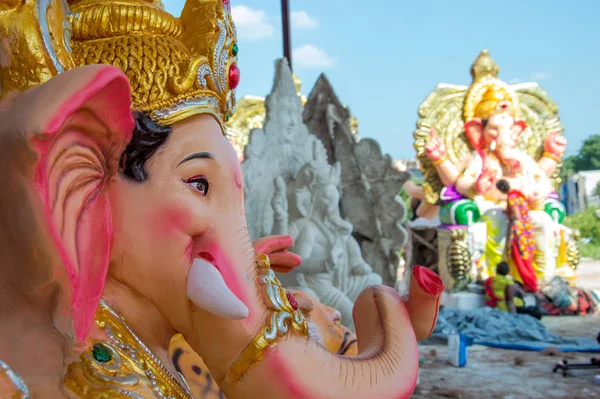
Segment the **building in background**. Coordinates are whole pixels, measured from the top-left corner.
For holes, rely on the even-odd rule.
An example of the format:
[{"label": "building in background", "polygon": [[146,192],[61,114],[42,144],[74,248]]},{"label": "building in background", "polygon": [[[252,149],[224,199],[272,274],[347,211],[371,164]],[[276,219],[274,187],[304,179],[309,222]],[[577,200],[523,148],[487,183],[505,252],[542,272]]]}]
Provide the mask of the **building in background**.
[{"label": "building in background", "polygon": [[567,179],[566,183],[561,186],[561,195],[565,206],[569,215],[575,213],[582,211],[591,206],[600,205],[600,197],[596,195],[595,190],[600,180],[600,170],[596,170],[592,171],[583,171],[572,175]]}]

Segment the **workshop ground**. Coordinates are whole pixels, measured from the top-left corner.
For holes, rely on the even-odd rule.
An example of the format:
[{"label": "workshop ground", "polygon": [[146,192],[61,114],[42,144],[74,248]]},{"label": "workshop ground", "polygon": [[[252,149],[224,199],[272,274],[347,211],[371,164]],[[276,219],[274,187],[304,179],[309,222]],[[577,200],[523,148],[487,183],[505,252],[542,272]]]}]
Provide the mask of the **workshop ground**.
[{"label": "workshop ground", "polygon": [[[420,372],[420,381],[412,398],[419,399],[449,398],[464,399],[483,399],[562,398],[575,399],[600,398],[600,383],[595,381],[595,376],[600,374],[600,369],[571,371],[569,376],[565,378],[560,372],[553,374],[553,365],[565,358],[571,363],[589,363],[592,357],[600,358],[600,354],[561,353],[555,350],[547,350],[543,352],[525,352],[474,346],[470,348],[467,367],[457,368],[449,365],[446,345],[428,345],[419,347],[424,360]],[[552,332],[565,336],[596,338],[600,331],[600,315],[573,317],[547,317],[542,320]],[[600,261],[583,261],[579,268],[578,279],[579,286],[600,292]]]}]

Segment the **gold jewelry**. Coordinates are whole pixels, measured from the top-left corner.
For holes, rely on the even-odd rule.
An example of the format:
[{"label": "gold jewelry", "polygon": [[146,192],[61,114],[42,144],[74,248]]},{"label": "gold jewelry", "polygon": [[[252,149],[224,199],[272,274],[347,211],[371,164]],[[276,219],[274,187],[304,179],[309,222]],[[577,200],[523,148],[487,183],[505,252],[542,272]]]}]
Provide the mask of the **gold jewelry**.
[{"label": "gold jewelry", "polygon": [[74,67],[74,63],[70,55],[69,45],[70,41],[70,26],[66,20],[68,11],[68,7],[64,1],[58,0],[0,0],[0,37],[4,44],[0,48],[0,56],[4,61],[0,67],[0,100],[4,100],[11,92],[21,92],[45,82],[56,75]]},{"label": "gold jewelry", "polygon": [[64,381],[64,387],[79,398],[98,399],[109,398],[124,399],[132,398],[145,399],[155,398],[192,399],[192,394],[185,380],[176,378],[129,328],[124,320],[118,315],[102,300],[95,316],[95,322],[100,332],[104,334],[104,339],[90,339],[90,348],[81,354],[79,360],[69,365]]},{"label": "gold jewelry", "polygon": [[11,398],[16,399],[30,399],[31,397],[29,391],[27,387],[20,376],[13,371],[7,364],[0,360],[0,376],[5,375],[10,381],[14,387],[15,391],[16,391]]},{"label": "gold jewelry", "polygon": [[544,152],[542,158],[544,157],[549,158],[553,160],[558,163],[562,160],[557,156],[549,152]]},{"label": "gold jewelry", "polygon": [[[161,0],[25,0],[22,4],[12,0],[0,0],[15,3],[14,10],[0,13],[0,35],[4,38],[12,38],[7,53],[1,55],[11,61],[8,67],[0,68],[0,85],[4,96],[13,89],[20,91],[41,84],[67,69],[90,64],[109,64],[122,69],[131,81],[133,108],[145,112],[153,119],[165,125],[170,125],[198,114],[212,114],[222,126],[235,112],[235,89],[239,83],[240,73],[237,63],[238,46],[236,33],[231,14],[229,0],[188,0],[179,19],[166,12]],[[49,10],[47,18],[38,19],[40,6]]]},{"label": "gold jewelry", "polygon": [[437,166],[448,160],[447,156],[444,156],[439,159],[435,161],[433,161],[433,163],[436,167]]},{"label": "gold jewelry", "polygon": [[308,339],[309,334],[307,321],[291,295],[284,289],[271,268],[268,256],[259,254],[259,269],[258,273],[259,283],[264,286],[263,299],[270,312],[265,325],[240,354],[228,371],[225,379],[229,384],[239,381],[253,365],[262,360],[267,350],[277,344],[278,339],[283,337],[290,331]]}]

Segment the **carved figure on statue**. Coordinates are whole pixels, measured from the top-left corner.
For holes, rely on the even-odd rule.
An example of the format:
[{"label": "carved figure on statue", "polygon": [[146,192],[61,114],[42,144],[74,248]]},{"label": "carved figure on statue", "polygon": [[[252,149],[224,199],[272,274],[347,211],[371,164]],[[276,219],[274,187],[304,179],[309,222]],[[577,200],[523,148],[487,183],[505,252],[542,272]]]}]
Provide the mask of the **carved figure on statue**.
[{"label": "carved figure on statue", "polygon": [[324,160],[309,162],[301,168],[296,177],[287,187],[281,176],[275,180],[275,195],[272,201],[274,212],[274,234],[288,234],[293,237],[295,243],[292,250],[303,258],[303,264],[294,272],[281,278],[286,286],[310,293],[325,304],[341,311],[343,323],[353,330],[352,310],[354,302],[362,290],[371,285],[381,284],[382,280],[363,259],[358,243],[352,236],[352,225],[341,217],[339,209],[339,191],[338,187],[340,173],[339,164],[332,166]]}]

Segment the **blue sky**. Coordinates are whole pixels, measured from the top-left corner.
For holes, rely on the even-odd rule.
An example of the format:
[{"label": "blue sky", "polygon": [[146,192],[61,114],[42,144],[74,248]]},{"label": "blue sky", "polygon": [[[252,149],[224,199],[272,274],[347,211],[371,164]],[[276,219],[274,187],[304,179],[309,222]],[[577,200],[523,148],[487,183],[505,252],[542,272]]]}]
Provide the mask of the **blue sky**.
[{"label": "blue sky", "polygon": [[[325,72],[342,102],[346,103],[359,120],[361,136],[377,139],[384,150],[396,159],[413,159],[412,136],[417,118],[418,106],[437,83],[470,84],[470,66],[480,51],[487,48],[500,67],[500,77],[507,82],[537,81],[557,102],[569,142],[567,154],[576,153],[587,136],[600,133],[600,0],[505,0],[501,1],[439,0],[422,1],[382,0],[289,0],[293,14],[292,39],[294,70],[303,82],[303,93],[308,95],[320,73]],[[239,64],[242,74],[238,97],[248,94],[265,95],[271,90],[275,59],[282,57],[280,0],[232,0],[240,45]],[[167,10],[179,16],[185,0],[163,0]]]}]

